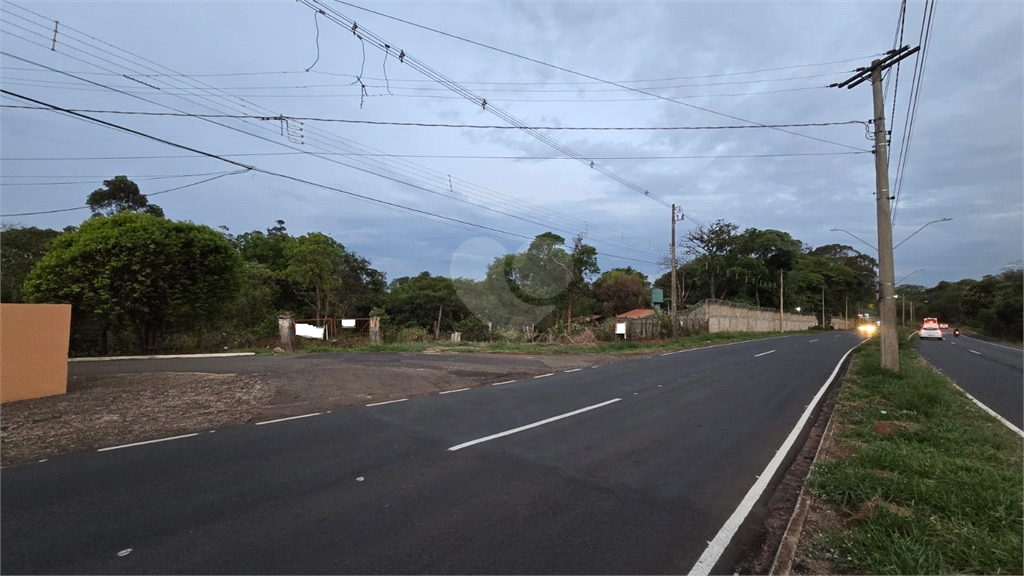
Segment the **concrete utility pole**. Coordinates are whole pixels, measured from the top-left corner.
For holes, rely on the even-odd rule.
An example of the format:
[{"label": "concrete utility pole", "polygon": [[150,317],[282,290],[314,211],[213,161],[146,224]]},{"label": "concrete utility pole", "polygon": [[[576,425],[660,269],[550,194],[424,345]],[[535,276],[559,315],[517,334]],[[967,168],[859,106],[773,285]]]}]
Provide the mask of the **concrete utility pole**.
[{"label": "concrete utility pole", "polygon": [[822,329],[825,329],[825,304],[824,285],[822,288],[822,322],[821,320]]},{"label": "concrete utility pole", "polygon": [[676,205],[672,203],[671,240],[671,287],[670,314],[672,325],[672,339],[676,338],[678,332],[677,303],[678,287],[677,289],[676,256],[676,222],[683,219],[683,215],[681,211],[677,212]]},{"label": "concrete utility pole", "polygon": [[881,79],[882,71],[918,51],[921,47],[904,46],[887,52],[883,58],[873,61],[868,68],[858,68],[855,74],[847,80],[829,86],[840,88],[852,88],[868,80],[872,82],[873,93],[876,182],[876,212],[879,264],[879,313],[881,324],[880,338],[881,344],[881,366],[888,370],[899,371],[898,339],[896,331],[896,315],[894,293],[895,286],[890,199],[887,148],[887,133],[885,129],[884,104]]}]

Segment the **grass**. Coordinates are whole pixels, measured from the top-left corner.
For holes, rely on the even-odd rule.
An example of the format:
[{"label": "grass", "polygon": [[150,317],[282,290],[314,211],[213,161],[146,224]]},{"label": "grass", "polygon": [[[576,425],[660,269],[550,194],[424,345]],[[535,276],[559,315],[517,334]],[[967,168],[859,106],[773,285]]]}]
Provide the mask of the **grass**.
[{"label": "grass", "polygon": [[[666,340],[644,341],[619,341],[577,345],[558,343],[448,342],[398,343],[342,348],[323,346],[303,347],[299,352],[416,352],[428,350],[439,350],[461,353],[516,353],[539,354],[600,354],[613,353],[624,354],[635,353],[639,354],[678,350],[725,343],[760,339],[796,334],[793,332],[781,333],[721,332],[720,333],[696,335]],[[820,331],[807,331],[806,334],[820,333]]]},{"label": "grass", "polygon": [[[810,478],[811,493],[834,509],[842,520],[818,536],[809,554],[832,562],[836,572],[870,574],[1021,574],[1024,569],[1024,440],[973,404],[943,376],[929,369],[909,346],[902,345],[899,374],[881,369],[877,340],[856,351],[848,378],[844,380],[836,408],[834,442],[856,453],[846,460],[826,460],[816,464]],[[909,422],[911,426],[883,436],[874,431],[875,421]]]}]

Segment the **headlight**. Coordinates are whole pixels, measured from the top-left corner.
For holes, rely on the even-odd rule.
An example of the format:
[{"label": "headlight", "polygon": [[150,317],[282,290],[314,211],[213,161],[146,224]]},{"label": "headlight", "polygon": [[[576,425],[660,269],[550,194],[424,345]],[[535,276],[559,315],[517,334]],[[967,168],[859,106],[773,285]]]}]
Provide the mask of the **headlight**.
[{"label": "headlight", "polygon": [[874,333],[878,328],[873,324],[863,324],[858,327],[858,330],[861,332],[869,335]]}]

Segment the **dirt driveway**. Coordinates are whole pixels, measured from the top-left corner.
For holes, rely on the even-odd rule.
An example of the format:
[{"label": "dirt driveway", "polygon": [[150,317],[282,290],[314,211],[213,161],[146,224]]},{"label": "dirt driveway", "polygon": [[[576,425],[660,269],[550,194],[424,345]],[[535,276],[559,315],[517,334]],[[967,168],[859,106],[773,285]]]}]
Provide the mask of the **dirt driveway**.
[{"label": "dirt driveway", "polygon": [[217,358],[122,360],[69,363],[68,394],[4,404],[0,410],[0,461],[3,465],[40,459],[63,453],[178,435],[225,426],[329,410],[345,406],[427,394],[621,361],[638,355],[535,355],[408,352],[404,353],[354,353],[271,355]]}]

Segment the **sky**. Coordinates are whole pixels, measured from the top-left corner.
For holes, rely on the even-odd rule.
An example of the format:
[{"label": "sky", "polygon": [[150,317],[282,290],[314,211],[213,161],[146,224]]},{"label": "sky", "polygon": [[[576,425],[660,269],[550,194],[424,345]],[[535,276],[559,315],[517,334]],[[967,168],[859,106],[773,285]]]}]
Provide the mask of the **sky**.
[{"label": "sky", "polygon": [[[876,257],[875,167],[866,122],[873,117],[870,82],[851,89],[829,88],[896,45],[902,2],[341,2],[320,0],[321,15],[302,2],[5,2],[0,9],[0,88],[43,104],[4,94],[0,111],[0,211],[4,223],[60,229],[88,218],[88,209],[29,215],[23,213],[82,208],[87,195],[115,175],[126,174],[171,218],[242,232],[267,229],[280,219],[294,236],[316,231],[328,234],[393,278],[422,272],[480,278],[495,255],[521,250],[534,235],[550,230],[571,241],[578,233],[598,249],[601,269],[631,266],[654,277],[667,270],[672,202],[684,213],[676,237],[720,219],[747,228],[783,230],[810,246],[843,243]],[[893,236],[897,244],[935,220],[895,250],[896,282],[923,285],[985,276],[1020,262],[1024,248],[1024,59],[1024,4],[1017,2],[938,2],[925,50],[907,58],[884,79],[886,120],[891,133],[890,186],[895,194]],[[924,1],[906,2],[902,45],[921,45]],[[79,113],[193,149],[185,149],[49,110],[10,108],[27,105],[98,111]],[[511,124],[531,127],[660,128],[639,130],[535,130],[545,142]],[[775,129],[756,125],[829,124]]]}]

